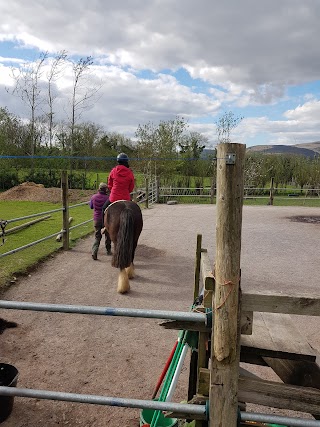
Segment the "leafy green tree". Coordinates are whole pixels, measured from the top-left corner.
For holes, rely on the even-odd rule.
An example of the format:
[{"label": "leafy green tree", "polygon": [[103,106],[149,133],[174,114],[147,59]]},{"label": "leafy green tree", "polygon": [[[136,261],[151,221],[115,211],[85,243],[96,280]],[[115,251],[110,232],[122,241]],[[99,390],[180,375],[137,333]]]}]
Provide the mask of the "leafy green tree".
[{"label": "leafy green tree", "polygon": [[254,154],[246,156],[245,167],[245,183],[247,186],[251,186],[255,188],[260,187],[264,188],[268,180],[266,172],[265,163],[265,158],[263,154]]},{"label": "leafy green tree", "polygon": [[209,140],[198,132],[190,132],[190,134],[185,135],[182,139],[182,141],[178,143],[180,151],[180,158],[181,158],[178,169],[181,173],[189,178],[187,186],[190,186],[190,176],[204,176],[203,172],[203,161],[200,160],[201,155],[205,147]]},{"label": "leafy green tree", "polygon": [[301,191],[303,190],[304,186],[308,184],[310,180],[311,161],[306,158],[302,156],[296,156],[294,167],[293,176],[295,183],[300,186]]},{"label": "leafy green tree", "polygon": [[176,160],[178,156],[177,149],[183,138],[183,135],[187,127],[187,123],[183,118],[177,117],[174,119],[160,122],[158,126],[150,122],[144,125],[139,125],[135,135],[137,139],[137,144],[136,148],[143,173],[147,176],[155,175],[160,176],[171,176],[176,169],[176,164],[174,160]]}]

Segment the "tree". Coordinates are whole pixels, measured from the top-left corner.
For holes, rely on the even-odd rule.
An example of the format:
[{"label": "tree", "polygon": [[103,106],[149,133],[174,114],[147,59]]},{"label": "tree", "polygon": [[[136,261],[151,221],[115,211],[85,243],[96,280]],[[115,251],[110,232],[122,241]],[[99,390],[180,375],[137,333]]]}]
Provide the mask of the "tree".
[{"label": "tree", "polygon": [[[84,109],[88,107],[88,103],[97,93],[101,86],[98,87],[94,86],[88,86],[87,82],[88,72],[90,67],[93,63],[92,57],[90,56],[84,58],[80,58],[76,63],[72,62],[73,77],[73,81],[71,101],[71,115],[70,120],[71,140],[73,135],[75,128],[77,122],[83,113]],[[72,146],[71,148],[71,155],[72,153]]]},{"label": "tree", "polygon": [[203,171],[201,171],[201,166],[203,162],[199,160],[202,153],[205,147],[209,140],[198,132],[191,132],[184,136],[182,140],[179,144],[181,161],[180,166],[180,171],[189,178],[188,181],[187,186],[190,186],[190,177],[203,175]]},{"label": "tree", "polygon": [[[14,81],[15,82],[13,90],[6,89],[8,93],[18,96],[26,105],[30,112],[30,151],[29,155],[34,156],[36,143],[35,132],[36,117],[39,106],[42,104],[43,100],[41,93],[40,79],[42,75],[44,64],[48,56],[48,51],[40,54],[39,58],[35,62],[25,63],[18,69],[13,67],[11,70],[11,74]],[[33,168],[33,161],[32,166]]]},{"label": "tree", "polygon": [[9,112],[7,108],[0,108],[0,154],[5,155],[25,155],[30,147],[25,146],[28,140],[28,126],[21,121],[18,117]]},{"label": "tree", "polygon": [[177,117],[174,119],[160,122],[158,126],[150,122],[145,125],[139,125],[135,135],[138,141],[137,144],[137,151],[139,159],[143,168],[143,174],[151,176],[152,174],[169,176],[175,171],[176,167],[175,161],[178,155],[177,150],[180,142],[182,142],[183,135],[187,127],[187,123],[183,118]]},{"label": "tree", "polygon": [[[72,157],[74,154],[75,132],[77,123],[84,111],[88,106],[89,101],[97,94],[101,86],[98,87],[94,86],[89,86],[87,78],[90,67],[93,63],[92,57],[89,56],[85,58],[81,58],[76,62],[72,62],[73,80],[71,100],[71,114],[69,120],[70,134],[68,140],[69,153]],[[73,163],[71,159],[70,166],[70,173],[72,176]]]},{"label": "tree", "polygon": [[48,86],[48,98],[47,98],[49,110],[47,114],[48,121],[49,141],[49,148],[52,149],[53,136],[54,124],[54,102],[56,98],[56,95],[54,91],[54,88],[56,81],[60,75],[62,70],[61,69],[62,64],[64,63],[67,57],[67,54],[65,50],[61,50],[61,51],[57,53],[55,57],[47,74]]},{"label": "tree", "polygon": [[233,112],[229,111],[230,112],[226,112],[215,122],[217,129],[218,139],[219,143],[228,143],[231,141],[230,138],[231,131],[234,130],[243,119],[243,117],[241,116],[235,116]]}]

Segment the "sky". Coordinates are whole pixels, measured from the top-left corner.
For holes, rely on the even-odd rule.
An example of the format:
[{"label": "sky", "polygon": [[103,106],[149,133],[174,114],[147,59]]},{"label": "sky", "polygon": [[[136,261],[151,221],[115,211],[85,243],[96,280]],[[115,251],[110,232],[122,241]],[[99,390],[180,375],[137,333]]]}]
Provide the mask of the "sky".
[{"label": "sky", "polygon": [[[42,52],[49,52],[46,66],[48,71],[57,52],[64,50],[73,61],[92,55],[93,63],[86,77],[86,88],[100,88],[84,109],[80,120],[94,122],[110,132],[119,132],[133,139],[139,125],[171,120],[178,116],[186,119],[190,130],[199,132],[208,138],[208,148],[217,145],[216,121],[224,114],[231,111],[235,117],[244,117],[231,134],[231,142],[242,143],[248,146],[276,144],[290,145],[320,141],[320,0],[147,0],[41,0],[0,0],[0,105],[22,118],[29,118],[30,112],[19,98],[11,94],[14,85],[12,71],[38,60]],[[66,118],[72,87],[72,67],[66,65],[55,82],[56,119]]]}]

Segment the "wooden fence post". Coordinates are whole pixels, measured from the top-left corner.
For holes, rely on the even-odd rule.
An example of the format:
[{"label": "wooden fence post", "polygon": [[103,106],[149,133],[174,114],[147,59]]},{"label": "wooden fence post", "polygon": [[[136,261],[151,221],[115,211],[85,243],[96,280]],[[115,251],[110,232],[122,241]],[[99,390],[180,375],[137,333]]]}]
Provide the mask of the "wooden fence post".
[{"label": "wooden fence post", "polygon": [[210,203],[213,204],[214,204],[215,190],[215,181],[216,180],[212,179],[210,193]]},{"label": "wooden fence post", "polygon": [[69,216],[68,195],[68,178],[67,173],[66,171],[62,171],[61,182],[62,195],[63,213],[63,225],[62,227],[65,232],[63,234],[63,249],[65,250],[69,250]]},{"label": "wooden fence post", "polygon": [[199,292],[200,272],[201,257],[202,239],[202,234],[197,234],[196,256],[195,267],[194,289],[194,300],[199,296]]},{"label": "wooden fence post", "polygon": [[217,209],[215,274],[215,293],[212,304],[213,322],[211,345],[211,368],[209,397],[210,401],[210,427],[236,427],[238,410],[238,385],[240,350],[240,262],[241,242],[242,210],[243,205],[245,145],[228,143],[222,143],[217,146],[217,192],[216,203]]},{"label": "wooden fence post", "polygon": [[159,203],[160,199],[160,180],[157,176],[156,178],[156,203]]},{"label": "wooden fence post", "polygon": [[269,201],[268,205],[273,205],[274,195],[273,196],[274,190],[274,179],[272,176],[270,186],[270,192]]},{"label": "wooden fence post", "polygon": [[147,177],[145,181],[146,185],[146,193],[145,198],[146,196],[145,203],[145,207],[148,208],[149,206],[149,180]]}]

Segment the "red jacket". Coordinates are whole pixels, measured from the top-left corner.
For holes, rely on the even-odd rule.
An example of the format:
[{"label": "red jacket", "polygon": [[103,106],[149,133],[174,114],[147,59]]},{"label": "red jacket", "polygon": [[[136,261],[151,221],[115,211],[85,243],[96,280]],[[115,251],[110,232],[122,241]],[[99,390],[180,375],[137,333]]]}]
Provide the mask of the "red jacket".
[{"label": "red jacket", "polygon": [[109,201],[114,202],[120,200],[130,200],[130,194],[134,188],[134,176],[132,170],[123,165],[118,165],[111,170],[108,180],[108,187],[111,193],[110,192]]}]

